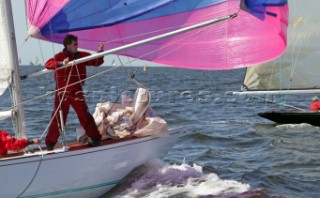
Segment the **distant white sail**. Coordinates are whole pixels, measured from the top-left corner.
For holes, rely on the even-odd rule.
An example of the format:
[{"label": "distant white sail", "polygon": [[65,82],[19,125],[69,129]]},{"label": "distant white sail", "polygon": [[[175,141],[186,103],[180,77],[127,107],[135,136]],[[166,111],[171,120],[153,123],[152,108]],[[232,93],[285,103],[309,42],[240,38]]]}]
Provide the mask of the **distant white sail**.
[{"label": "distant white sail", "polygon": [[[7,22],[5,19],[4,14],[0,14],[0,23],[2,27],[0,30],[0,53],[1,51],[0,60],[0,95],[2,95],[10,84],[12,80],[12,65],[10,62],[9,55],[8,36],[8,29]],[[3,10],[3,8],[0,9]]]},{"label": "distant white sail", "polygon": [[289,1],[290,11],[291,9],[288,33],[288,43],[286,51],[281,57],[273,61],[253,67],[247,69],[243,85],[246,90],[255,91],[269,91],[273,90],[276,91],[283,90],[285,94],[288,90],[292,93],[307,93],[304,91],[320,92],[320,49],[319,45],[320,41],[320,15],[318,8],[320,5],[320,1],[316,0],[310,0],[306,3],[305,1],[294,1]]},{"label": "distant white sail", "polygon": [[35,60],[36,61],[30,61],[29,64],[31,66],[39,66],[40,64],[38,57],[36,55]]}]

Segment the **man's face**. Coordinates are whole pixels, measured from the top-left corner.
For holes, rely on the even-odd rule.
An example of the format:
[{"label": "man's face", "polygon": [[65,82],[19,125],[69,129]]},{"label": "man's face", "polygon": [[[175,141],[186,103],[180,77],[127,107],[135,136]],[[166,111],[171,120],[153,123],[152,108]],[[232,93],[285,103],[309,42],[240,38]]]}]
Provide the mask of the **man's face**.
[{"label": "man's face", "polygon": [[71,52],[72,53],[76,53],[78,48],[78,42],[76,41],[72,41],[71,43],[67,45],[67,51]]}]

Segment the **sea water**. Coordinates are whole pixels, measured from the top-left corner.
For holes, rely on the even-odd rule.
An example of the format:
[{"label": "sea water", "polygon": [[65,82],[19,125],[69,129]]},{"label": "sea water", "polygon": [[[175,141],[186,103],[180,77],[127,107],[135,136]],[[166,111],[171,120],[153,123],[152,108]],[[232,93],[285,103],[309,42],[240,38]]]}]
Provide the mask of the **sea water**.
[{"label": "sea water", "polygon": [[[170,127],[183,127],[183,135],[164,158],[150,161],[131,172],[118,186],[106,193],[103,197],[151,197],[255,197],[286,197],[293,198],[320,197],[319,185],[320,181],[320,128],[306,124],[284,125],[277,125],[256,115],[261,111],[282,108],[277,102],[283,102],[303,109],[307,109],[313,95],[308,95],[272,97],[275,102],[271,104],[266,102],[265,98],[258,99],[246,96],[236,96],[226,92],[240,90],[245,69],[226,71],[200,71],[161,67],[149,67],[145,73],[142,66],[135,68],[120,68],[110,74],[104,74],[86,82],[85,90],[90,111],[93,112],[97,102],[116,101],[120,99],[119,93],[128,90],[133,92],[135,88],[134,84],[129,78],[136,72],[135,78],[149,88],[152,94],[151,105],[160,116],[166,119]],[[50,119],[53,107],[53,95],[48,93],[56,88],[52,73],[47,75],[23,81],[23,98],[29,102],[25,104],[26,116],[26,129],[30,138],[39,137],[45,129],[47,123]],[[67,141],[75,140],[74,128],[78,127],[79,122],[72,108],[67,121],[66,131],[68,135]],[[101,67],[88,69],[88,76],[104,71],[108,67]],[[7,98],[10,94],[6,93],[1,99],[1,109],[11,104]],[[43,68],[25,66],[21,74],[26,74]],[[1,120],[2,130],[12,131],[10,123]],[[36,95],[43,95],[42,99],[32,100]]]}]

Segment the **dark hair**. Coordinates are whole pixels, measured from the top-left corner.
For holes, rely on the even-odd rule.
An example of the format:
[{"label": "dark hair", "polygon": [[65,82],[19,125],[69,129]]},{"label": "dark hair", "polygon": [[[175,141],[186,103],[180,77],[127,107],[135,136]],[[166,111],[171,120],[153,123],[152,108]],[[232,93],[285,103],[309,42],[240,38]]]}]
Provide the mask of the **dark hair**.
[{"label": "dark hair", "polygon": [[67,45],[72,43],[72,41],[77,41],[78,40],[77,36],[70,34],[69,34],[65,36],[64,39],[63,44],[65,48]]}]

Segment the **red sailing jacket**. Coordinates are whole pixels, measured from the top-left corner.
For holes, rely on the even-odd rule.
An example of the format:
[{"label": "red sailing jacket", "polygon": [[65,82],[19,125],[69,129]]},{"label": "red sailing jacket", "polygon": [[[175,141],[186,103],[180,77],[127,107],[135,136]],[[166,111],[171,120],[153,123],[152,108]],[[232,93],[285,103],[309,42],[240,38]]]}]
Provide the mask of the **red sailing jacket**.
[{"label": "red sailing jacket", "polygon": [[[82,84],[83,86],[84,82],[83,80],[82,83],[77,83],[81,80],[87,79],[86,78],[86,66],[98,66],[102,65],[104,61],[103,57],[99,58],[82,63],[69,67],[63,69],[59,69],[55,70],[55,79],[57,83],[57,88],[61,88],[65,87],[67,84],[72,86],[67,86],[67,91],[75,91],[82,90],[82,88],[81,84]],[[69,62],[70,62],[76,59],[85,57],[91,55],[90,53],[84,52],[79,51],[73,56],[67,53],[67,51],[63,50],[63,51],[55,55],[54,58],[49,59],[45,64],[45,67],[50,70],[56,69],[56,68],[60,67],[64,59],[68,58],[69,56]],[[71,71],[69,82],[68,78]],[[76,83],[78,84],[72,85],[70,84]]]},{"label": "red sailing jacket", "polygon": [[3,131],[0,131],[0,155],[8,154],[7,153],[7,151],[10,150],[20,150],[26,148],[29,144],[28,140],[26,139],[21,139],[19,140],[10,136],[7,132]]},{"label": "red sailing jacket", "polygon": [[311,103],[310,107],[310,111],[319,111],[320,109],[320,102],[319,101],[315,101]]}]

